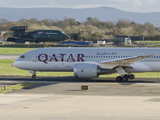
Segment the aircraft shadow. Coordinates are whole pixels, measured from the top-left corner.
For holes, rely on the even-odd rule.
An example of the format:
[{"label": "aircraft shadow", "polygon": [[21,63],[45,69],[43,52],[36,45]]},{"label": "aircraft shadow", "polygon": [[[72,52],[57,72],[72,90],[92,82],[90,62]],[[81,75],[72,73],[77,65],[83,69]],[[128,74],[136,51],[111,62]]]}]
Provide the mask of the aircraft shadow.
[{"label": "aircraft shadow", "polygon": [[[85,79],[78,79],[72,76],[66,77],[51,77],[37,76],[37,78],[33,80],[30,76],[17,76],[19,77],[15,76],[17,77],[13,76],[0,76],[0,80],[11,81],[21,81],[25,82],[25,81],[29,82],[27,81],[32,81],[36,82],[44,81],[48,82],[48,86],[50,83],[51,85],[50,81],[51,82],[55,82],[55,83],[52,83],[53,84],[57,83],[56,82],[61,82],[65,83],[66,81],[66,83],[70,82],[75,83],[82,82],[97,83],[110,83],[108,82],[118,83],[122,85],[129,85],[137,83],[160,83],[160,80],[159,79],[145,78],[137,78],[133,80],[129,80],[128,82],[118,82],[114,79],[116,78],[101,78]],[[37,86],[41,86],[41,84],[39,85],[35,85]],[[47,83],[45,84],[46,86],[47,84]],[[42,84],[43,87],[44,84]],[[43,83],[45,82],[41,82]]]}]

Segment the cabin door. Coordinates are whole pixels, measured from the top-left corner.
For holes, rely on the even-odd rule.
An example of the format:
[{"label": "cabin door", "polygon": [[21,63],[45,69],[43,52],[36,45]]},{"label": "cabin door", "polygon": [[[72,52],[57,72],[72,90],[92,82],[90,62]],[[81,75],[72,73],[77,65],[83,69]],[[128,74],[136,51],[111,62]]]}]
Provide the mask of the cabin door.
[{"label": "cabin door", "polygon": [[37,54],[33,54],[32,59],[33,62],[37,62],[38,60],[38,55]]}]

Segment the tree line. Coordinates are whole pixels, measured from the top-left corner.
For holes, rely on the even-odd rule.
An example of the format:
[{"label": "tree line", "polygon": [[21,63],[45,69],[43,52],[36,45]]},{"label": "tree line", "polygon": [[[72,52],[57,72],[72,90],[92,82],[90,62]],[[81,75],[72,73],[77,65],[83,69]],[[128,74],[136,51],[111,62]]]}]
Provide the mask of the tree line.
[{"label": "tree line", "polygon": [[147,22],[143,24],[137,23],[136,22],[125,19],[119,19],[118,22],[107,21],[105,22],[99,20],[99,18],[95,17],[96,18],[88,17],[85,21],[81,22],[76,21],[74,18],[65,18],[62,20],[55,20],[49,19],[39,20],[35,18],[25,19],[26,18],[21,19],[18,21],[9,21],[3,18],[0,19],[0,31],[7,31],[6,35],[5,33],[4,36],[5,38],[10,37],[13,35],[13,31],[12,31],[8,29],[14,26],[27,26],[28,30],[26,31],[29,32],[36,30],[60,30],[70,35],[70,36],[74,35],[78,35],[76,39],[81,40],[89,40],[108,39],[114,39],[114,36],[145,36],[143,37],[147,40],[160,40],[160,28],[155,26],[156,25]]}]

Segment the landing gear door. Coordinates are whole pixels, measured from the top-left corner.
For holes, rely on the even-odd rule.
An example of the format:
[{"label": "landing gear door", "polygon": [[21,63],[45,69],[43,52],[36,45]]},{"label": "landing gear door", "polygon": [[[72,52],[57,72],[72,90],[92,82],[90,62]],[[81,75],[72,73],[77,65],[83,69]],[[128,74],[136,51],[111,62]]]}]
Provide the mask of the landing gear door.
[{"label": "landing gear door", "polygon": [[38,55],[37,54],[33,54],[32,59],[33,62],[37,62],[38,60]]}]

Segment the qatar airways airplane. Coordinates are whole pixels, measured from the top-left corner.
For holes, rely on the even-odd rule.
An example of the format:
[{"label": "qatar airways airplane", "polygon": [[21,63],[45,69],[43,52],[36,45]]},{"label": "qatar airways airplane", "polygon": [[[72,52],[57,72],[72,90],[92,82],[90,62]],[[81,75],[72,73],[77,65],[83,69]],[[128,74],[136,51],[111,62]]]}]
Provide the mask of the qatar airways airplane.
[{"label": "qatar airways airplane", "polygon": [[141,72],[160,72],[160,48],[97,48],[93,47],[87,48],[75,47],[71,47],[69,48],[42,48],[29,51],[21,55],[13,64],[15,67],[26,70],[30,70],[28,71],[33,74],[32,77],[34,80],[36,77],[36,71],[73,71],[76,78],[95,78],[102,74],[110,74],[118,72],[121,76],[116,77],[116,81],[128,81],[128,79],[133,79],[135,78],[134,74],[130,74],[132,73]]}]

